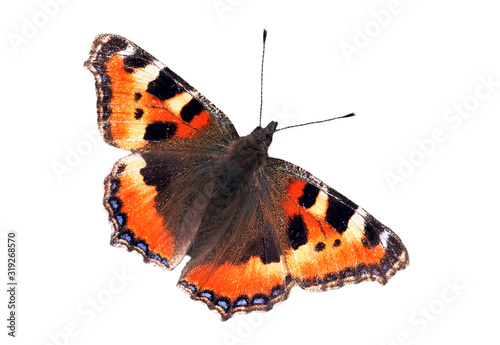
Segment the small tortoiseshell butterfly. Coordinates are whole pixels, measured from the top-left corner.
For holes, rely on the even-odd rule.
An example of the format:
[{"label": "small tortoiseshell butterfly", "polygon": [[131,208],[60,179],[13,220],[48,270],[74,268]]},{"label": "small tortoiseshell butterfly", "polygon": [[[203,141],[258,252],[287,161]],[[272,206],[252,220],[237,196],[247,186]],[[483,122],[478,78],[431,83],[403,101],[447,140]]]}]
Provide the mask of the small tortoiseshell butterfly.
[{"label": "small tortoiseshell butterfly", "polygon": [[104,204],[113,227],[111,244],[140,253],[146,261],[172,271],[187,254],[191,259],[183,269],[178,285],[194,299],[203,302],[220,313],[222,320],[228,320],[234,313],[271,309],[275,303],[285,300],[294,284],[312,291],[321,291],[363,281],[377,281],[383,285],[398,271],[404,269],[409,263],[407,251],[397,235],[357,205],[303,169],[288,162],[268,156],[268,149],[278,122],[270,122],[265,128],[257,127],[248,136],[240,137],[230,120],[216,107],[190,85],[144,50],[123,37],[107,34],[96,37],[85,65],[94,75],[96,84],[98,123],[103,138],[108,144],[133,152],[117,162],[105,180]]}]

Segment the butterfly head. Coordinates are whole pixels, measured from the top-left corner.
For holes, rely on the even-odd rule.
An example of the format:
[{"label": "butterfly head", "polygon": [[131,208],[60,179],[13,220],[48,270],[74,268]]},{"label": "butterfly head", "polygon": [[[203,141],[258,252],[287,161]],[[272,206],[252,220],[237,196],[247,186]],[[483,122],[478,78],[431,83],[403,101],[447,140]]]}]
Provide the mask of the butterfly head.
[{"label": "butterfly head", "polygon": [[279,124],[275,121],[271,121],[267,126],[263,128],[259,126],[254,129],[251,134],[256,139],[258,143],[260,143],[267,149],[270,145],[271,144],[273,135],[276,130],[277,124]]}]

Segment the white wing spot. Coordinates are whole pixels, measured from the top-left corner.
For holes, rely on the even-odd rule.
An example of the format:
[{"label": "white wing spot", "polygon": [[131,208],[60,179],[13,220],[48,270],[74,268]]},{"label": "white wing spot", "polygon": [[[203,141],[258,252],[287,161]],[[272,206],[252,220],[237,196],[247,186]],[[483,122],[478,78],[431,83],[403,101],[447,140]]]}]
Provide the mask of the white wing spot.
[{"label": "white wing spot", "polygon": [[380,233],[380,239],[381,243],[384,248],[387,248],[387,242],[389,234],[387,230],[384,230],[384,231]]},{"label": "white wing spot", "polygon": [[119,52],[120,55],[133,55],[135,52],[135,48],[131,45],[129,44],[125,50]]},{"label": "white wing spot", "polygon": [[346,230],[344,234],[348,233],[348,236],[352,236],[354,238],[359,241],[361,241],[364,235],[364,232],[365,220],[363,216],[363,212],[365,212],[360,208],[358,208],[358,209],[350,219]]}]

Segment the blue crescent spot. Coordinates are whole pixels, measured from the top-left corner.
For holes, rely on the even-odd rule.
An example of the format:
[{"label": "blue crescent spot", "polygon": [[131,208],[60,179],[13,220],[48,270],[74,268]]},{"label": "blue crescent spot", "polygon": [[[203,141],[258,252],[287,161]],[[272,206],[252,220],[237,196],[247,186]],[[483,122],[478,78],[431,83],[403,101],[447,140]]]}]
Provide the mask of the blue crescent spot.
[{"label": "blue crescent spot", "polygon": [[278,296],[283,293],[283,290],[281,286],[277,286],[279,287],[276,287],[272,290],[271,295],[274,297]]},{"label": "blue crescent spot", "polygon": [[254,304],[265,304],[266,301],[265,300],[263,297],[257,297],[253,299],[252,302]]},{"label": "blue crescent spot", "polygon": [[208,298],[211,302],[213,298],[213,297],[212,293],[211,293],[207,291],[203,292],[201,292],[200,295],[202,297]]},{"label": "blue crescent spot", "polygon": [[358,271],[363,274],[367,274],[368,273],[368,269],[367,271],[366,267],[363,267]]},{"label": "blue crescent spot", "polygon": [[141,242],[142,243],[138,243],[137,246],[143,250],[145,252],[149,251],[148,250],[147,246],[146,244]]},{"label": "blue crescent spot", "polygon": [[197,289],[196,288],[194,285],[191,284],[186,287],[193,292],[194,293],[195,293]]},{"label": "blue crescent spot", "polygon": [[226,310],[228,309],[228,303],[224,300],[219,300],[218,302],[217,300],[217,305],[221,307]]},{"label": "blue crescent spot", "polygon": [[381,273],[375,268],[373,268],[372,271],[373,274],[378,275]]},{"label": "blue crescent spot", "polygon": [[119,215],[115,216],[115,218],[116,220],[120,226],[123,225],[124,221],[124,219],[122,215]]},{"label": "blue crescent spot", "polygon": [[[161,256],[157,254],[153,254],[152,256],[151,254],[151,259],[159,261],[162,264],[168,268],[169,268],[169,264],[167,260],[162,258]],[[184,286],[186,285],[185,281],[178,283]]]},{"label": "blue crescent spot", "polygon": [[235,306],[246,306],[248,305],[248,301],[244,298],[240,299],[235,302]]},{"label": "blue crescent spot", "polygon": [[327,277],[326,275],[326,281],[332,281],[336,279],[336,276],[332,275],[328,275]]},{"label": "blue crescent spot", "polygon": [[120,238],[125,240],[130,243],[131,241],[131,236],[127,233],[125,233],[121,235]]},{"label": "blue crescent spot", "polygon": [[113,210],[115,211],[119,208],[119,204],[115,199],[111,199],[110,201],[109,199],[109,202]]}]

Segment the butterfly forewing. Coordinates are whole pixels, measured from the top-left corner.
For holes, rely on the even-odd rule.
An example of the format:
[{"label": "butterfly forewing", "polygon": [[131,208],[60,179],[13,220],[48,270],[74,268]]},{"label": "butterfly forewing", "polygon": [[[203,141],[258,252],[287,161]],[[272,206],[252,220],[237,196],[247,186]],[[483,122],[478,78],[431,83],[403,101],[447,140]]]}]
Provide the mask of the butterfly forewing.
[{"label": "butterfly forewing", "polygon": [[407,251],[397,235],[357,205],[319,180],[306,171],[288,162],[272,159],[270,166],[276,176],[281,176],[285,187],[281,199],[286,215],[286,226],[279,232],[288,267],[296,283],[304,288],[315,290],[340,287],[347,283],[356,283],[367,280],[374,280],[384,284],[399,270],[404,269],[409,263]]},{"label": "butterfly forewing", "polygon": [[115,35],[100,35],[95,40],[85,66],[91,70],[95,77],[99,128],[104,138],[108,143],[117,147],[129,150],[150,149],[165,150],[169,149],[182,150],[194,149],[199,150],[232,140],[237,137],[237,133],[230,121],[223,113],[180,77],[144,50],[125,38]]}]

